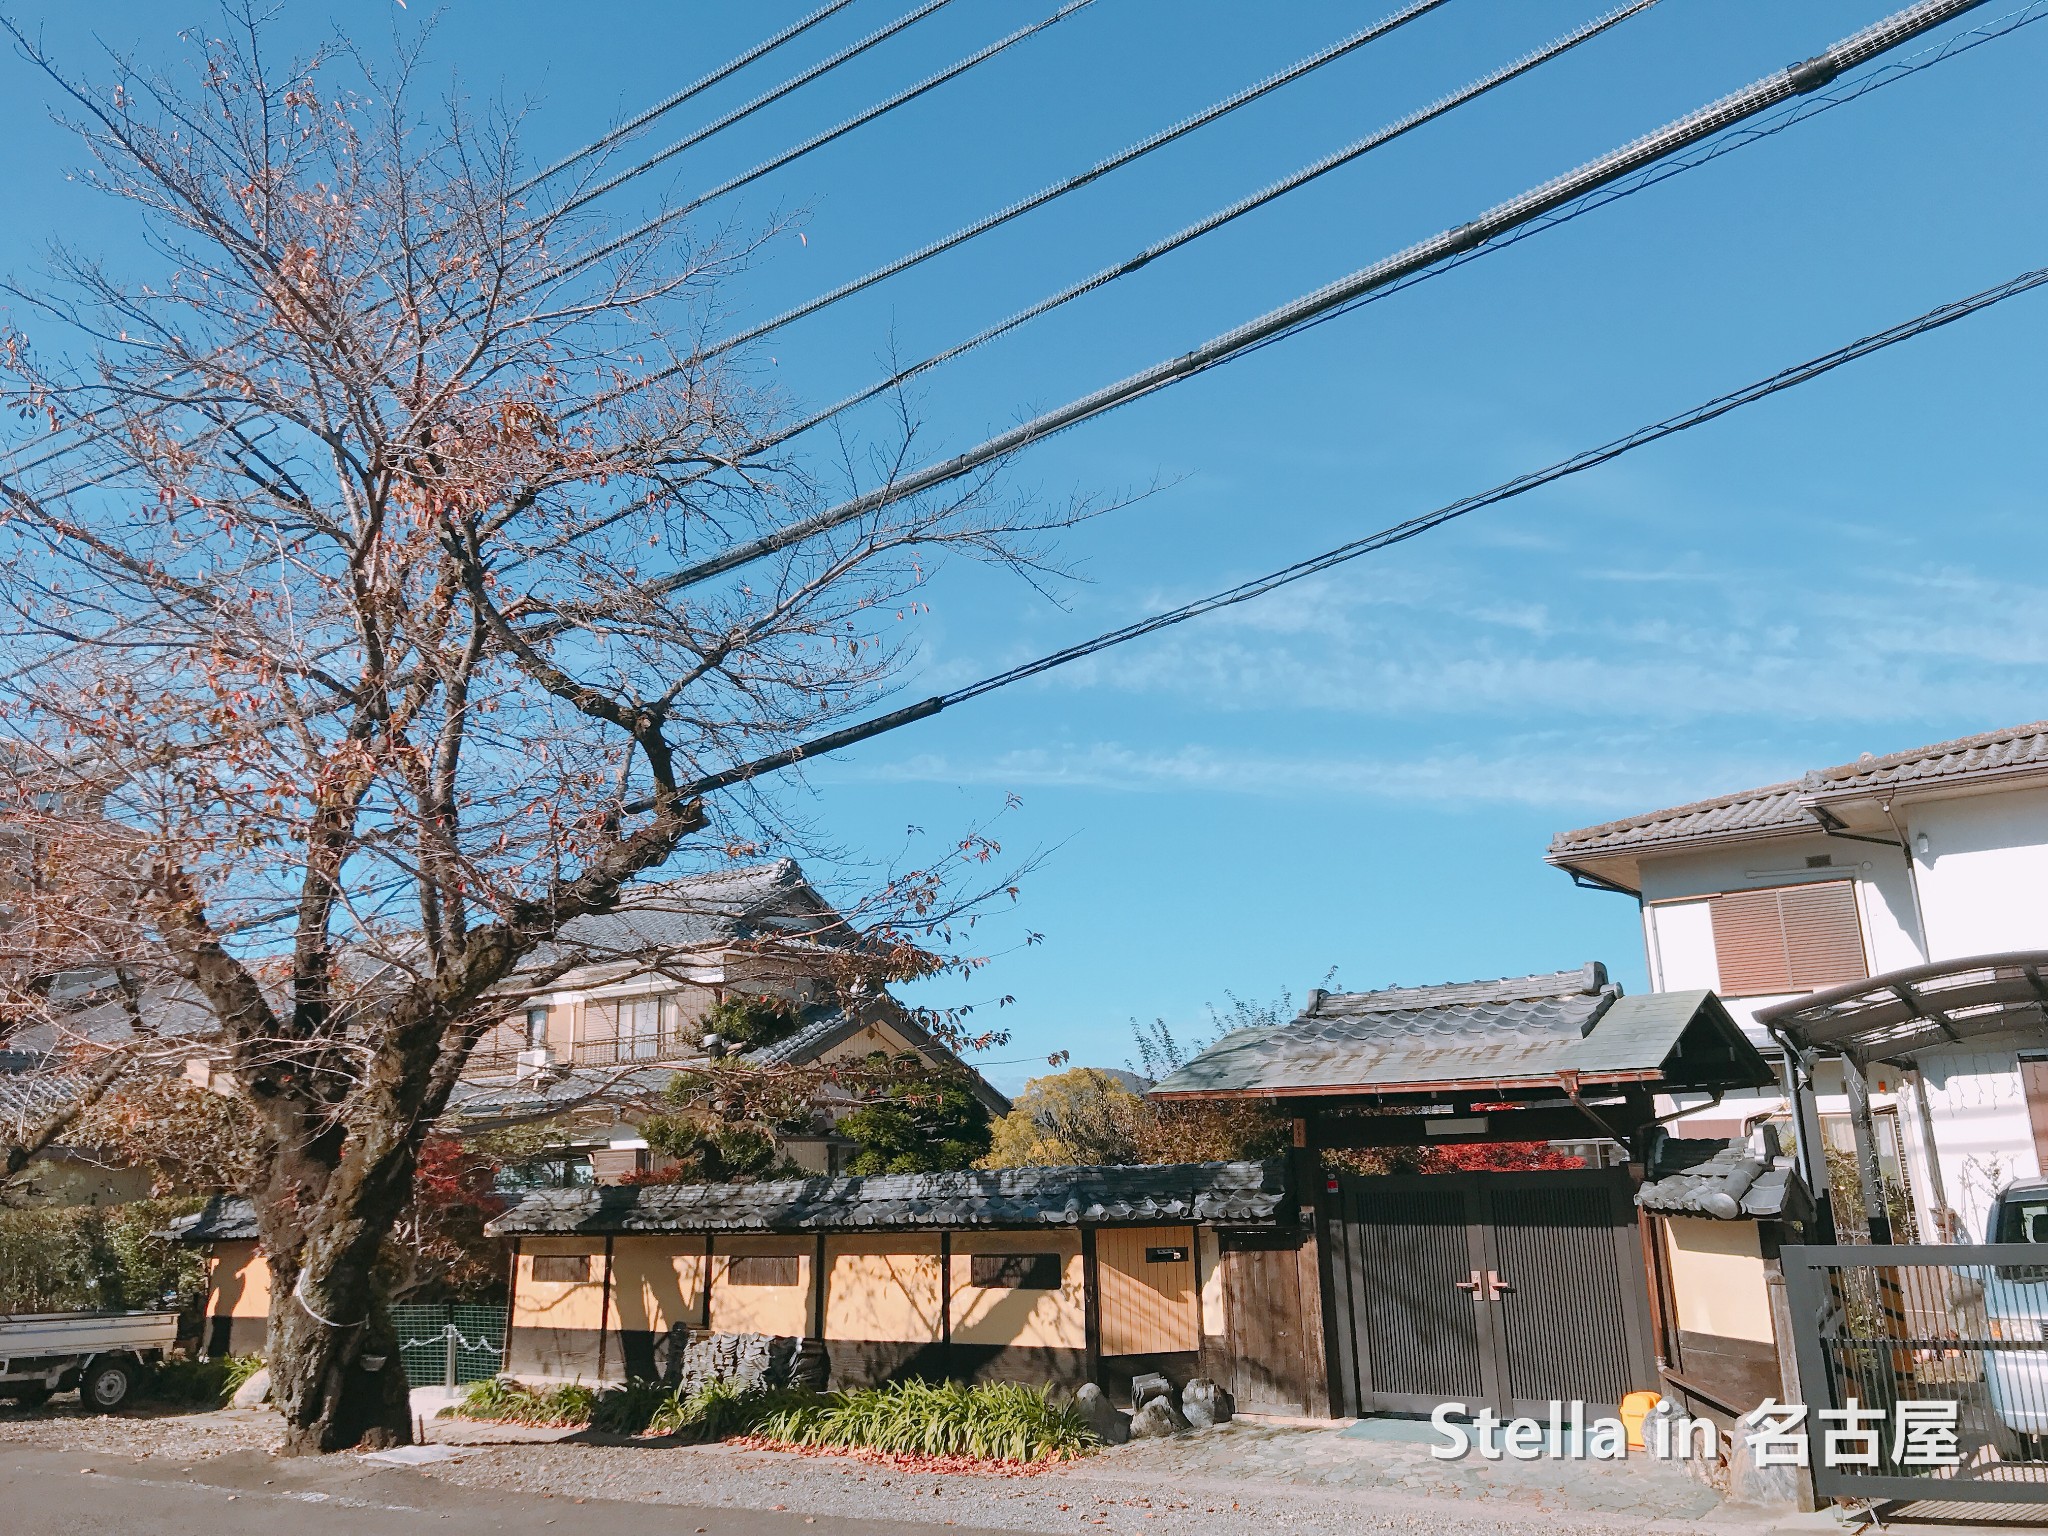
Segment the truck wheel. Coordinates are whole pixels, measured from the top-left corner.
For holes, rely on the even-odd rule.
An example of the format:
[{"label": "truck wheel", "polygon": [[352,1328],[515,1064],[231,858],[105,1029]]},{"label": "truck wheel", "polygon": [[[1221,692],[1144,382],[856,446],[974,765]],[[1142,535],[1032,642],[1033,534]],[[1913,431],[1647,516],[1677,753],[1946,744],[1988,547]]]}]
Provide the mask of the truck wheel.
[{"label": "truck wheel", "polygon": [[133,1394],[137,1377],[134,1366],[128,1361],[117,1358],[101,1358],[90,1365],[80,1383],[81,1405],[91,1411],[103,1413],[110,1412],[123,1406]]}]

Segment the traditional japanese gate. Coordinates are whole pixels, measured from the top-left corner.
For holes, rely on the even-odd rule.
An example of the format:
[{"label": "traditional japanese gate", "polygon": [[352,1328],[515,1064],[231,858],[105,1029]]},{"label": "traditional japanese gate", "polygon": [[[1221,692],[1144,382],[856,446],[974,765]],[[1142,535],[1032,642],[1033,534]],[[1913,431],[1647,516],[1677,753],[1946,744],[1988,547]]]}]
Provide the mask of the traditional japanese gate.
[{"label": "traditional japanese gate", "polygon": [[1334,1393],[1345,1413],[1428,1413],[1446,1401],[1541,1417],[1554,1399],[1611,1412],[1629,1390],[1656,1385],[1648,1318],[1648,1295],[1629,1179],[1622,1169],[1398,1177],[1340,1177],[1330,1201],[1329,1301]]}]

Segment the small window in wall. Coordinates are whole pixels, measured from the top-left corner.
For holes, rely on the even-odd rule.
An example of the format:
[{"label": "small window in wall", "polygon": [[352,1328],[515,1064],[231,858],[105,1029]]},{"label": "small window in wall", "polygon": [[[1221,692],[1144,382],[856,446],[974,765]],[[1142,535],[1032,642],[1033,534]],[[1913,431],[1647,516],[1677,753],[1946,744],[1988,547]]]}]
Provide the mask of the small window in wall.
[{"label": "small window in wall", "polygon": [[970,1283],[976,1288],[1057,1290],[1060,1286],[1062,1265],[1058,1253],[977,1253],[970,1256]]},{"label": "small window in wall", "polygon": [[1159,1246],[1145,1249],[1145,1259],[1148,1264],[1186,1263],[1190,1251],[1184,1246]]},{"label": "small window in wall", "polygon": [[730,1258],[727,1271],[728,1284],[744,1286],[795,1286],[800,1284],[800,1258],[796,1255],[738,1255]]},{"label": "small window in wall", "polygon": [[537,1282],[570,1283],[587,1282],[590,1277],[590,1254],[570,1255],[535,1255],[532,1260],[532,1279]]},{"label": "small window in wall", "polygon": [[1862,979],[1868,976],[1853,881],[1829,881],[1724,893],[1711,897],[1710,907],[1721,994],[1734,997],[1795,994]]}]

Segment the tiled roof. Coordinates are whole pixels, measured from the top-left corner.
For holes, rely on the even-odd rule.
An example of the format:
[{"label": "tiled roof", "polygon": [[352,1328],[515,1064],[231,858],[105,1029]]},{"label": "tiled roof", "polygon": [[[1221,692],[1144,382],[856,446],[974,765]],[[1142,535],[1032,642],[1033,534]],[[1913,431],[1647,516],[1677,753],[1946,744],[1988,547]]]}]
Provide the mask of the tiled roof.
[{"label": "tiled roof", "polygon": [[796,862],[786,858],[760,865],[687,877],[633,889],[615,911],[576,918],[564,925],[555,943],[538,951],[529,964],[551,963],[563,951],[586,951],[592,961],[644,955],[652,949],[685,950],[777,935],[849,938],[844,921],[809,884]]},{"label": "tiled roof", "polygon": [[1817,801],[1901,786],[1937,784],[2009,773],[2048,770],[2048,721],[2041,721],[1812,771],[1795,780],[1644,813],[1558,834],[1550,842],[1549,862],[1568,864],[1578,859],[1722,836],[1816,829],[1817,823],[1806,807]]},{"label": "tiled roof", "polygon": [[1579,970],[1496,982],[1312,998],[1310,1008],[1285,1026],[1239,1029],[1161,1081],[1152,1093],[1167,1097],[1428,1093],[1555,1084],[1568,1072],[1599,1080],[1658,1079],[1688,1033],[1714,1035],[1721,1077],[1700,1086],[1758,1086],[1769,1081],[1769,1069],[1742,1038],[1723,1008],[1705,992],[1687,990],[1625,999],[1596,964]]},{"label": "tiled roof", "polygon": [[534,1192],[488,1227],[493,1234],[680,1232],[770,1232],[1043,1227],[1069,1227],[1082,1223],[1210,1222],[1237,1225],[1275,1225],[1286,1206],[1285,1162],[1275,1161],[1124,1167],[1032,1167],[931,1174],[827,1178],[756,1184],[624,1186]]},{"label": "tiled roof", "polygon": [[174,1241],[195,1244],[219,1241],[243,1241],[259,1239],[260,1233],[254,1208],[250,1201],[241,1196],[214,1196],[200,1212],[174,1219],[160,1235]]},{"label": "tiled roof", "polygon": [[89,1075],[68,1067],[41,1052],[0,1051],[0,1129],[23,1133],[74,1101],[89,1083]]},{"label": "tiled roof", "polygon": [[1673,1170],[1641,1186],[1636,1195],[1637,1206],[1657,1214],[1701,1216],[1727,1220],[1743,1218],[1805,1220],[1812,1215],[1812,1202],[1789,1158],[1775,1157],[1767,1160],[1754,1154],[1747,1140],[1688,1140],[1668,1138],[1658,1146],[1652,1171]]}]

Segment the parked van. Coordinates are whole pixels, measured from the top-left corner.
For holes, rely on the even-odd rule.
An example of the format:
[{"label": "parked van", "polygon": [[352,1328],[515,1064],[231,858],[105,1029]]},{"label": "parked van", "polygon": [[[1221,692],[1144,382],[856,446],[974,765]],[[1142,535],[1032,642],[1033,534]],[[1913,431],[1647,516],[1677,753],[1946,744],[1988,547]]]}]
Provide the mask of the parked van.
[{"label": "parked van", "polygon": [[1988,1217],[1986,1241],[2003,1245],[2042,1245],[2042,1264],[2003,1264],[1983,1270],[1983,1303],[1988,1332],[1995,1345],[1985,1352],[1986,1379],[1994,1411],[2006,1426],[2025,1437],[2048,1436],[2048,1180],[2039,1178],[2011,1184],[1995,1198]]}]

